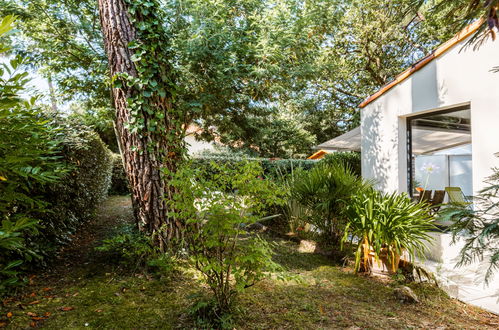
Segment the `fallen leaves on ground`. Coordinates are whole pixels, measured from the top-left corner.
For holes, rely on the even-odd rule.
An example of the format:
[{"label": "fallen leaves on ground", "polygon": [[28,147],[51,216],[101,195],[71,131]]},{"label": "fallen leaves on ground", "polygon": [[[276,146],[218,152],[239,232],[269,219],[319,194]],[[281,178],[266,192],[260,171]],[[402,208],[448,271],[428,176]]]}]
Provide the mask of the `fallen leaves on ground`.
[{"label": "fallen leaves on ground", "polygon": [[76,309],[73,307],[61,307],[60,310],[65,311],[70,311]]}]

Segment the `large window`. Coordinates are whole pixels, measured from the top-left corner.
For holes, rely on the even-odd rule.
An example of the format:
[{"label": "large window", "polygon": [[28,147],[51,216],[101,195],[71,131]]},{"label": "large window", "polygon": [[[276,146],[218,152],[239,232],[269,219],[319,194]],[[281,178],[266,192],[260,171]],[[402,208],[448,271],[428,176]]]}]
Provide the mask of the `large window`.
[{"label": "large window", "polygon": [[461,106],[449,110],[432,112],[407,118],[408,178],[408,192],[413,196],[423,190],[443,190],[447,187],[460,187],[464,195],[471,196],[473,192],[472,185],[472,174],[471,159],[472,155],[471,132],[471,112],[469,106]]}]

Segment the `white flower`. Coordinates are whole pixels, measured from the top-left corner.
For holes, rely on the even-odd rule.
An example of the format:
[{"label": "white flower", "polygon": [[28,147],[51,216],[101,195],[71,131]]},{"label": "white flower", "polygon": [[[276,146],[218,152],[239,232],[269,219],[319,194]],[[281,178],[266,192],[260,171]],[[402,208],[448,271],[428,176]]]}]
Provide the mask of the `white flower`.
[{"label": "white flower", "polygon": [[441,168],[437,165],[430,163],[423,163],[425,164],[421,167],[421,171],[424,172],[426,172],[428,174],[438,173],[438,172],[440,169]]}]

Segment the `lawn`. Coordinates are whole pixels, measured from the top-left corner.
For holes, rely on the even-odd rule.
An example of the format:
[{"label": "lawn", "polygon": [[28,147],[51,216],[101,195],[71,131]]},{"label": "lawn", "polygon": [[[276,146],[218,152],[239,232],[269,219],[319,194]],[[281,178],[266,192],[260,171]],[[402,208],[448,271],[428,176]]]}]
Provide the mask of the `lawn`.
[{"label": "lawn", "polygon": [[[101,254],[93,249],[105,238],[111,236],[117,227],[133,220],[129,197],[111,197],[100,209],[94,221],[88,224],[82,235],[74,238],[73,243],[61,252],[60,257],[54,266],[35,275],[19,296],[5,299],[1,308],[0,324],[10,328],[22,328],[37,327],[49,329],[94,329],[194,328],[196,324],[188,312],[195,295],[208,293],[196,273],[185,267],[168,278],[156,277],[136,271],[125,271],[114,265],[109,264]],[[236,329],[263,329],[400,328],[437,328],[498,329],[499,317],[451,298],[433,285],[410,285],[422,301],[418,304],[405,304],[398,301],[392,293],[396,283],[355,275],[350,269],[335,264],[327,257],[315,254],[298,252],[298,244],[287,240],[268,237],[274,243],[275,259],[296,279],[285,282],[275,279],[266,280],[248,289],[238,299],[238,309],[235,314]]]}]

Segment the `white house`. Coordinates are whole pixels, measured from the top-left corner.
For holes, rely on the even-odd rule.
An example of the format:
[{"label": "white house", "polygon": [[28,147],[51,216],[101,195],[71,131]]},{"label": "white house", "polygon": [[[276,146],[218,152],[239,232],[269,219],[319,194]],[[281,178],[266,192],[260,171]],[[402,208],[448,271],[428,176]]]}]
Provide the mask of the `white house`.
[{"label": "white house", "polygon": [[[396,79],[368,98],[361,105],[361,148],[363,177],[374,180],[378,189],[385,192],[407,192],[412,194],[417,186],[435,190],[443,190],[448,186],[460,187],[465,195],[472,196],[485,187],[485,179],[492,174],[492,167],[499,167],[499,159],[495,154],[499,152],[499,74],[492,70],[499,65],[499,41],[486,40],[477,50],[464,45],[480,26],[478,22],[471,25],[416,64],[399,75]],[[486,262],[463,268],[455,268],[456,256],[460,246],[451,246],[449,234],[435,233],[436,242],[428,256],[427,266],[439,275],[445,289],[452,295],[464,301],[481,306],[499,314],[499,274],[487,288],[483,283],[483,273],[486,268]]]}]

